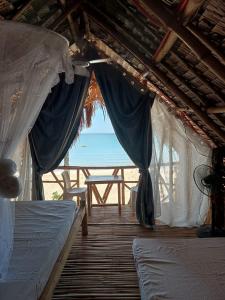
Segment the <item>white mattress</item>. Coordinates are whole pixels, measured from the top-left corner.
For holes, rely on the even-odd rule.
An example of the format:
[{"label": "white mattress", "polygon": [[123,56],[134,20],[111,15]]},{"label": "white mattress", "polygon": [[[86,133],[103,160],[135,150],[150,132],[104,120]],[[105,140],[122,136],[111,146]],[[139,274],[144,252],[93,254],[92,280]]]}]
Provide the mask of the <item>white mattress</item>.
[{"label": "white mattress", "polygon": [[52,269],[62,248],[66,240],[75,216],[77,209],[74,201],[24,201],[16,203],[15,233],[13,254],[11,260],[8,275],[4,282],[0,282],[0,300],[36,300],[40,295],[48,279]]},{"label": "white mattress", "polygon": [[142,300],[158,299],[189,300],[225,300],[225,238],[197,239],[136,239],[133,243],[133,252],[139,279],[139,284]]}]

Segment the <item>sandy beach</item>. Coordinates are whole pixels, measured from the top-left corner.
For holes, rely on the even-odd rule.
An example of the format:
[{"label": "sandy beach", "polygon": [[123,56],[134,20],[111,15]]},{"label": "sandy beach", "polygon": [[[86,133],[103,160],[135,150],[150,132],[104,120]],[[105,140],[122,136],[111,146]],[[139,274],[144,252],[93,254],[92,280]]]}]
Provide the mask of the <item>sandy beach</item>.
[{"label": "sandy beach", "polygon": [[[62,195],[63,191],[59,184],[57,183],[48,183],[44,182],[44,186],[45,198],[47,200],[51,200],[53,199],[55,194],[56,197]],[[124,172],[124,180],[127,181],[138,181],[139,175],[138,169],[136,168],[134,169],[125,169]],[[107,203],[118,203],[117,196],[117,186],[115,185],[114,184],[107,200]],[[113,170],[109,169],[105,170],[106,169],[102,169],[98,170],[90,170],[91,175],[112,175]],[[55,181],[55,179],[51,173],[48,173],[43,176],[43,181]],[[98,185],[97,186],[98,190],[101,196],[103,195],[106,187],[106,185],[102,184]],[[128,188],[125,188],[125,203],[127,204],[129,201],[130,196],[130,192]],[[84,182],[85,182],[85,178],[84,174],[80,170],[80,186],[86,186]],[[54,172],[59,180],[63,180],[61,174],[63,170],[55,170]],[[70,177],[71,181],[76,180],[76,171],[70,171]],[[131,187],[136,185],[136,183],[127,183],[127,185]],[[93,198],[93,204],[97,202],[96,201],[94,197]]]}]

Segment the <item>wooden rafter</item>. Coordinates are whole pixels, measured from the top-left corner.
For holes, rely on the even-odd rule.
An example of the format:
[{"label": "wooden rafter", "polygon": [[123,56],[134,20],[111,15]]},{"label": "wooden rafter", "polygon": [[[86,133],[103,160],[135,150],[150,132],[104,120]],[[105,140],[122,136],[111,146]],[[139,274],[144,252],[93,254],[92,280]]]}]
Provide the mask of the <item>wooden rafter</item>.
[{"label": "wooden rafter", "polygon": [[204,34],[203,34],[195,27],[191,24],[190,23],[187,27],[206,47],[224,64],[225,62],[225,57],[222,52],[215,47],[207,38]]},{"label": "wooden rafter", "polygon": [[[74,42],[76,42],[78,38],[78,29],[72,17],[72,15],[70,12],[67,16],[67,18],[70,28],[71,34],[73,38]],[[66,9],[66,0],[59,0],[62,6],[64,13]]]},{"label": "wooden rafter", "polygon": [[[225,103],[225,100],[223,96],[213,88],[209,81],[208,84],[205,79],[202,75],[198,75],[196,71],[192,68],[186,64],[188,68],[200,81],[200,77],[201,78],[201,82],[214,94],[223,102]],[[122,35],[126,35],[129,40],[130,38],[130,34],[120,27],[116,22],[111,19],[110,22]],[[141,49],[143,53],[148,53],[147,45],[143,46],[143,44],[137,39],[132,39],[133,43],[140,49]],[[196,94],[196,96],[201,103],[205,106],[206,102],[207,99],[199,99],[203,97],[199,97],[193,89],[189,85],[188,89],[192,92]],[[183,60],[175,53],[174,49],[173,51],[171,51],[174,56],[176,56],[178,60],[183,62]],[[220,123],[224,124],[224,119],[219,116],[215,117],[218,119]],[[186,83],[180,78],[175,74],[174,74],[181,83],[186,86]],[[197,3],[198,5],[203,2],[201,1],[198,1],[194,6],[196,10]],[[101,12],[101,17],[108,18],[105,14]],[[155,39],[157,39],[157,37],[152,33]],[[99,10],[95,9],[95,11],[99,12]],[[163,61],[162,64],[164,65]]]},{"label": "wooden rafter", "polygon": [[[179,17],[181,21],[186,23],[196,12],[202,4],[203,4],[204,0],[183,0],[177,9],[177,14]],[[166,34],[160,45],[156,51],[154,55],[154,59],[156,62],[160,62],[166,55],[171,49],[177,40],[178,37],[174,31],[169,30]],[[134,0],[132,1],[137,3],[136,4],[137,6],[138,2],[139,1]]]},{"label": "wooden rafter", "polygon": [[[201,104],[203,108],[206,107],[207,103],[206,104],[206,99],[204,99],[200,96],[199,96],[197,92],[192,89],[185,81],[172,70],[171,70],[169,66],[167,66],[165,62],[161,62],[161,64],[172,76],[176,78],[177,82],[178,81],[187,89],[193,94],[195,95],[195,96]],[[129,39],[130,37],[128,32],[116,24],[114,21],[110,20],[110,22],[122,35],[127,37]],[[136,48],[142,49],[143,53],[147,53],[148,51],[137,39],[133,39],[132,41],[134,45],[132,46]],[[216,115],[215,117],[224,127],[225,123],[225,122],[224,118],[219,115]],[[101,16],[105,18],[107,17],[102,13],[101,12]]]},{"label": "wooden rafter", "polygon": [[[184,57],[181,58],[174,48],[173,50],[169,51],[174,57],[190,71],[203,85],[209,89],[211,93],[215,95],[220,101],[225,103],[225,98],[223,94],[215,89],[212,83],[205,78],[204,75],[200,74],[198,70],[193,66],[190,66],[186,61]],[[192,2],[190,3],[192,4],[185,7],[186,11],[186,15],[190,17],[199,7],[202,3],[204,1],[200,0],[196,1],[197,0],[189,0],[188,3]],[[146,53],[148,52],[148,45],[143,46],[137,39],[132,40],[139,45],[137,46],[143,49],[142,50]],[[158,38],[154,32],[151,32],[153,39],[157,40]],[[140,20],[138,19],[135,21],[140,25]],[[115,28],[119,26],[114,22],[113,21]],[[183,20],[187,22],[188,19]],[[142,26],[144,24],[142,23],[141,23]],[[109,21],[112,22],[112,20]],[[153,58],[155,61],[154,57]]]},{"label": "wooden rafter", "polygon": [[77,10],[80,5],[82,1],[81,0],[77,0],[76,2],[66,8],[66,9],[61,16],[60,16],[53,22],[54,23],[50,25],[50,29],[52,30],[56,30],[67,18],[70,14]]},{"label": "wooden rafter", "polygon": [[175,57],[175,59],[179,61],[180,63],[184,65],[186,69],[192,73],[195,77],[197,79],[210,90],[211,93],[217,96],[220,100],[220,101],[225,103],[225,99],[224,97],[220,92],[216,91],[212,84],[210,82],[206,82],[206,81],[203,75],[202,75],[198,72],[197,72],[195,68],[190,66],[186,61],[185,63],[185,59],[180,57],[175,51],[171,51],[171,55]]},{"label": "wooden rafter", "polygon": [[207,110],[208,113],[218,114],[221,113],[225,113],[225,106],[220,106],[222,107],[217,106],[219,107],[209,107]]},{"label": "wooden rafter", "polygon": [[[202,108],[206,109],[207,103],[207,99],[204,98],[198,94],[199,93],[195,91],[191,88],[189,84],[184,81],[181,76],[178,76],[170,67],[170,66],[165,63],[164,62],[163,66],[175,79],[181,83],[183,87],[184,87],[192,93],[201,104]],[[224,118],[218,115],[215,116],[215,117],[221,124],[221,125],[225,126],[225,122]]]},{"label": "wooden rafter", "polygon": [[30,6],[32,2],[32,0],[27,0],[29,1],[25,1],[25,2],[19,9],[12,18],[12,20],[16,21],[16,20],[20,19],[18,18],[21,17],[26,10],[29,9]]},{"label": "wooden rafter", "polygon": [[188,105],[198,117],[210,130],[214,131],[221,140],[221,141],[225,142],[225,132],[210,119],[192,100],[173,83],[173,81],[168,78],[152,61],[148,59],[139,52],[127,38],[119,33],[105,20],[103,20],[102,16],[97,14],[92,9],[86,8],[86,11],[90,18],[102,28],[123,46],[127,51],[131,53],[140,61],[165,85],[170,89],[172,93],[182,101],[184,105]]},{"label": "wooden rafter", "polygon": [[[188,90],[196,97],[201,104],[203,108],[206,107],[207,103],[206,104],[206,99],[204,99],[200,96],[199,96],[197,92],[192,89],[189,85],[168,66],[167,66],[165,62],[161,62],[161,65],[174,77],[175,77],[177,81],[178,81]],[[129,40],[129,33],[125,30],[119,26],[114,22],[111,19],[110,21],[113,25],[122,35],[127,37]],[[148,51],[137,39],[133,39],[133,46],[136,48],[142,49],[143,53],[147,53]],[[216,115],[215,117],[223,126],[225,125],[225,121],[224,118],[219,115]]]},{"label": "wooden rafter", "polygon": [[193,34],[189,30],[183,26],[181,22],[177,20],[176,16],[165,7],[160,1],[150,0],[142,0],[141,3],[145,9],[147,13],[151,15],[154,14],[160,21],[162,23],[169,28],[174,31],[177,35],[193,52],[199,59],[203,63],[225,84],[225,67],[214,57],[209,49]]}]

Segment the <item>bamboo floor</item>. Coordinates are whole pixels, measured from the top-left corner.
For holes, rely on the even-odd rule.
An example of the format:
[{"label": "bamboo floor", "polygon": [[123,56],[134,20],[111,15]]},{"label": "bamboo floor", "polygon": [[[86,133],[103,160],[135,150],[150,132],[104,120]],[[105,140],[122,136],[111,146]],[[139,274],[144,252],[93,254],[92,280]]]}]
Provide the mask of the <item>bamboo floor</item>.
[{"label": "bamboo floor", "polygon": [[154,231],[142,227],[137,224],[133,213],[128,206],[122,207],[122,215],[119,217],[117,207],[96,207],[92,208],[92,216],[88,219],[89,227],[89,234],[86,238],[79,235],[73,246],[70,254],[54,293],[53,300],[79,300],[86,299],[113,300],[120,299],[140,300],[140,295],[138,285],[138,280],[132,254],[132,242],[135,237],[149,237],[153,238],[172,237],[196,237],[195,229],[189,229],[171,228],[161,225],[157,225]]}]

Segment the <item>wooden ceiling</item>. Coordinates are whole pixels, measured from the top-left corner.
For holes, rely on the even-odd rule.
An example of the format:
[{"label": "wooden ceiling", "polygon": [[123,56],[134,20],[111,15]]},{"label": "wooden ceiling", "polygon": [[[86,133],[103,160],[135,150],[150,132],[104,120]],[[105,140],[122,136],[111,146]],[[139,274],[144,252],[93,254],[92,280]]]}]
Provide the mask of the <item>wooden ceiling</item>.
[{"label": "wooden ceiling", "polygon": [[120,0],[72,0],[34,0],[30,1],[20,0],[0,0],[0,18],[33,24],[54,30],[68,38],[71,44],[75,43],[82,50],[87,41],[93,44],[102,56],[109,56],[116,64],[124,69],[124,76],[128,75],[134,78],[134,82],[138,81],[142,88],[151,90],[159,94],[170,112],[182,120],[182,122],[191,127],[199,134],[212,146],[225,146],[225,140],[225,6],[225,1],[221,0]]}]

